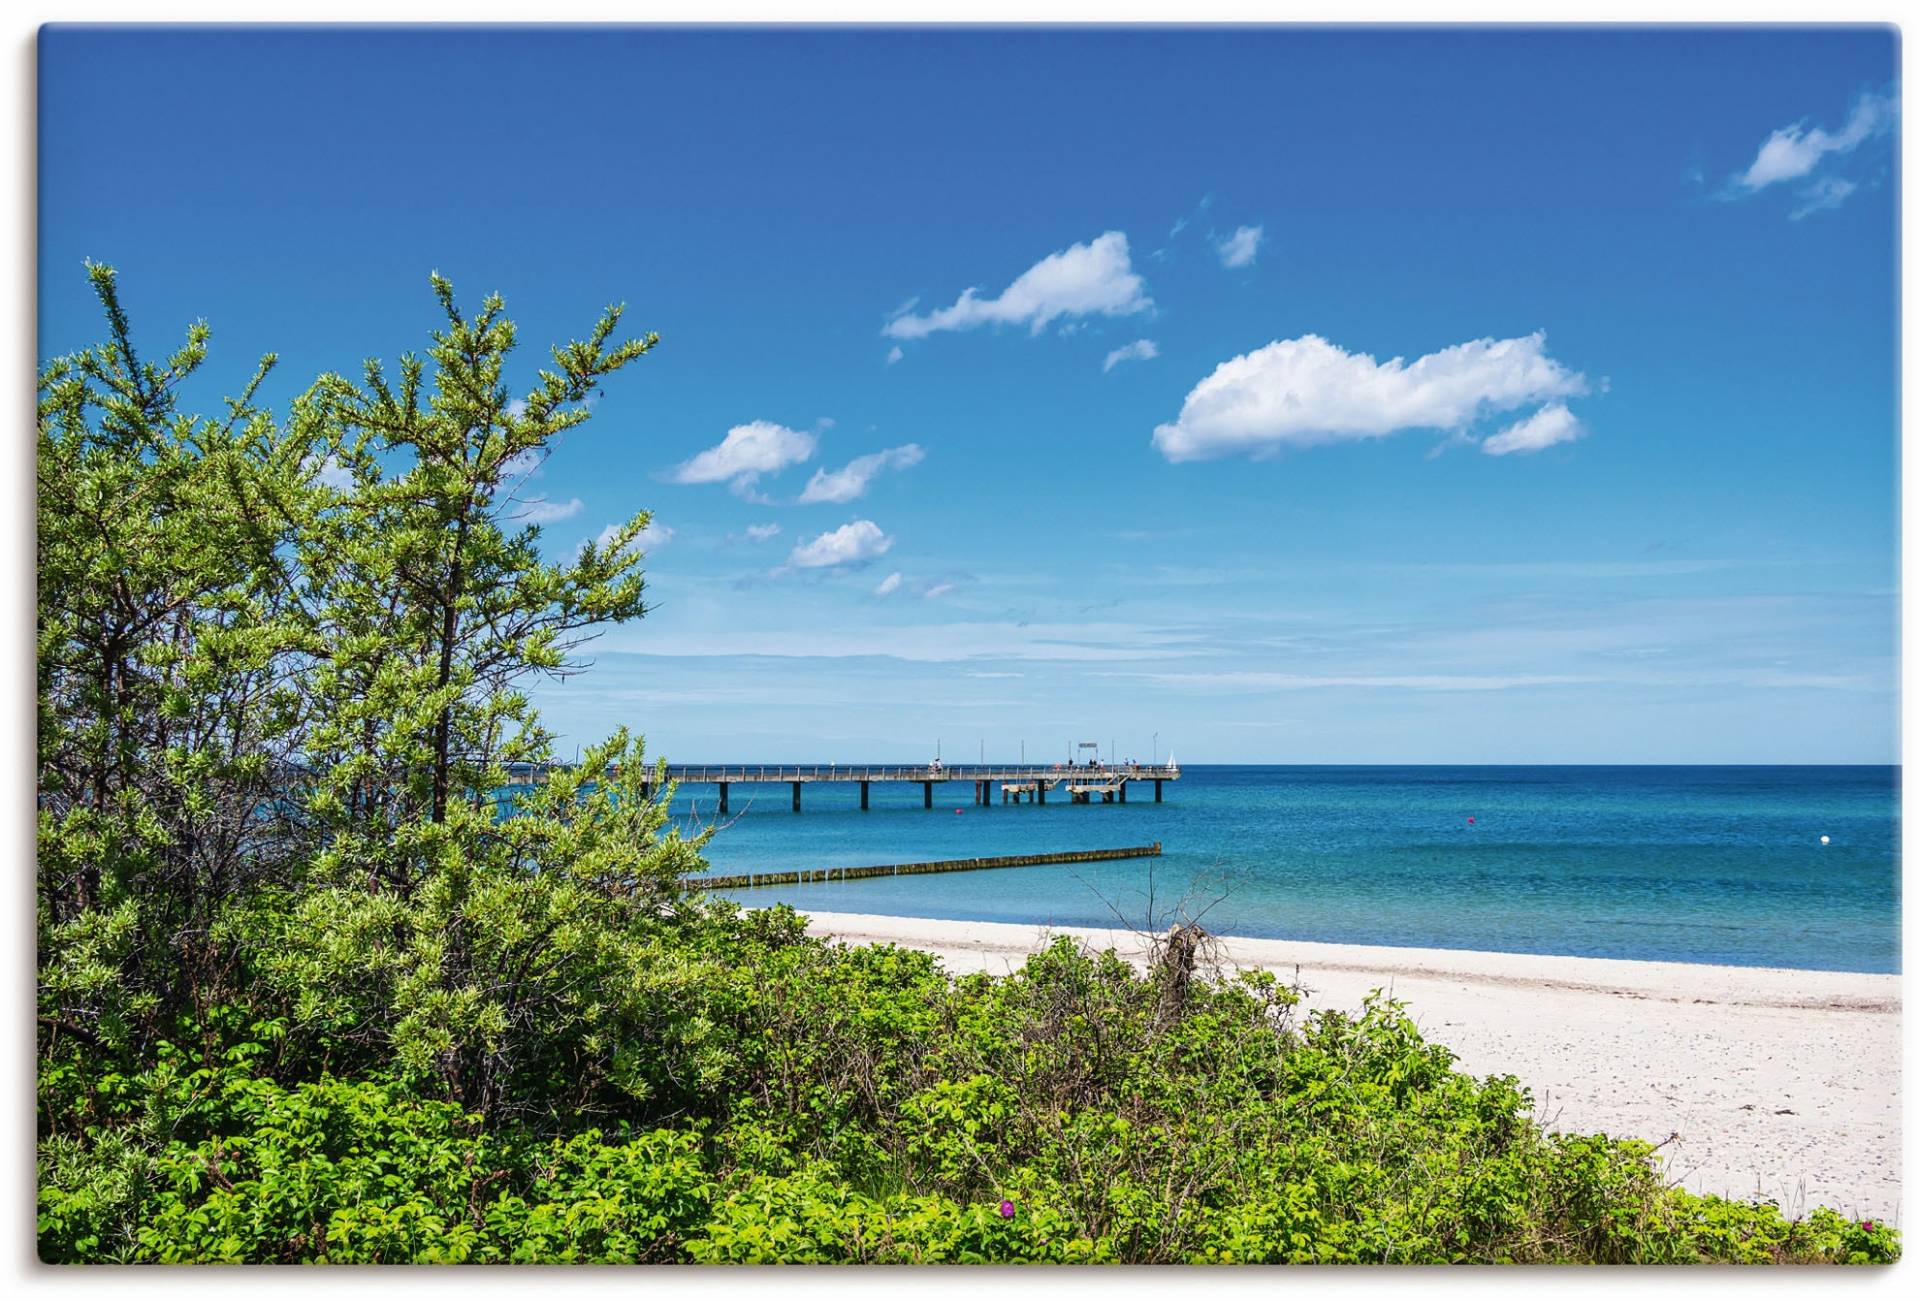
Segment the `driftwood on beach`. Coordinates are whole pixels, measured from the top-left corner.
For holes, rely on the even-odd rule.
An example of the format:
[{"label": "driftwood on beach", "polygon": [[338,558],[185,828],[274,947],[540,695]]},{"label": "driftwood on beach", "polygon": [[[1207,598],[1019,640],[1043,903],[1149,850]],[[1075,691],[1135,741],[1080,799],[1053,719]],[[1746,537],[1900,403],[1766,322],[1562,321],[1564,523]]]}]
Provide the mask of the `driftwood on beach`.
[{"label": "driftwood on beach", "polygon": [[879,877],[1049,865],[1160,856],[1160,841],[1148,845],[1087,850],[868,866],[800,870],[687,878],[685,884],[696,889],[743,888],[865,879]]}]

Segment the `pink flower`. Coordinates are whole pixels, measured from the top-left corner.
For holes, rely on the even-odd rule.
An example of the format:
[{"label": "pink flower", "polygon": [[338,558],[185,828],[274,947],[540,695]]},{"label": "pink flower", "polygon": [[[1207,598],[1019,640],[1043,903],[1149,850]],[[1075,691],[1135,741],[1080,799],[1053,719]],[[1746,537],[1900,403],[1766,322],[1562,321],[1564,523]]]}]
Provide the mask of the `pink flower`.
[{"label": "pink flower", "polygon": [[1876,1224],[1871,1220],[1862,1221],[1862,1227],[1866,1230],[1870,1232],[1874,1230]]},{"label": "pink flower", "polygon": [[1001,1218],[1012,1218],[1015,1213],[1015,1206],[1013,1202],[1009,1200],[1002,1200],[999,1204],[998,1210]]}]

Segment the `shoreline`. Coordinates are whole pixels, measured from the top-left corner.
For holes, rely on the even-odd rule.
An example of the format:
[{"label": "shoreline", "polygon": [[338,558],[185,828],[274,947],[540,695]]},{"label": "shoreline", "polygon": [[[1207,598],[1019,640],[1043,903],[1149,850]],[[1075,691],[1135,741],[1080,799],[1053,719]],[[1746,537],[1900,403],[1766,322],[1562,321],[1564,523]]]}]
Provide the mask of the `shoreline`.
[{"label": "shoreline", "polygon": [[[1739,1198],[1770,1197],[1791,1215],[1823,1204],[1855,1217],[1901,1221],[1901,975],[1341,944],[1217,936],[1221,967],[1264,967],[1298,979],[1308,989],[1297,1014],[1324,1008],[1354,1008],[1376,986],[1401,999],[1424,1034],[1455,1052],[1459,1068],[1475,1075],[1512,1074],[1533,1091],[1536,1115],[1549,1129],[1637,1138],[1661,1145],[1668,1178],[1696,1192]],[[1006,974],[1053,936],[1069,936],[1140,962],[1145,938],[1126,930],[802,911],[811,934],[856,944],[885,942],[935,953],[952,972]]]}]

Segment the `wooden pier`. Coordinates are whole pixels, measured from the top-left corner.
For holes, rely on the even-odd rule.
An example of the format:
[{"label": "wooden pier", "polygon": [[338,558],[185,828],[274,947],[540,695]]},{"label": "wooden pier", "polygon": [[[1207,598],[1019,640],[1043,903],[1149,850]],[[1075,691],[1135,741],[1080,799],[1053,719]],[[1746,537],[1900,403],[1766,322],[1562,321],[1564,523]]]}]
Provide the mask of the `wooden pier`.
[{"label": "wooden pier", "polygon": [[[1073,802],[1088,803],[1098,793],[1104,802],[1126,802],[1129,784],[1152,782],[1154,802],[1162,802],[1164,783],[1180,779],[1181,771],[1176,763],[1146,765],[1122,764],[1079,766],[1055,765],[929,765],[907,766],[819,765],[668,765],[667,779],[680,785],[700,784],[717,786],[719,813],[730,812],[731,787],[743,784],[789,784],[792,811],[801,812],[803,787],[820,784],[858,784],[860,809],[869,810],[871,785],[877,782],[918,783],[922,788],[924,809],[935,807],[934,786],[957,782],[972,783],[972,804],[990,809],[996,787],[1002,804],[1028,801],[1045,804],[1049,793],[1064,790]],[[538,784],[569,765],[521,765],[509,769],[514,781]]]},{"label": "wooden pier", "polygon": [[731,889],[843,881],[893,876],[998,869],[1160,856],[1162,849],[1160,842],[1142,846],[871,866],[803,870],[684,878],[683,884],[696,889]]}]

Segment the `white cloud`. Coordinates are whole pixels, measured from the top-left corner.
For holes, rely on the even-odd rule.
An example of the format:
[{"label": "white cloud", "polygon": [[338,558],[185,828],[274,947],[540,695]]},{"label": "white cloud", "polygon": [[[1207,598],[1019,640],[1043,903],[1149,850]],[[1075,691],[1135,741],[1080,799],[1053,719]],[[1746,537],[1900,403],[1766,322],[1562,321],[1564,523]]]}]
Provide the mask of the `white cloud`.
[{"label": "white cloud", "polygon": [[889,351],[886,357],[886,364],[890,366],[895,364],[902,360],[904,354],[900,346],[894,345]]},{"label": "white cloud", "polygon": [[875,587],[873,595],[885,597],[903,589],[923,599],[936,599],[955,590],[964,584],[976,581],[972,574],[956,573],[931,577],[908,579],[902,572],[892,572]]},{"label": "white cloud", "polygon": [[1168,246],[1154,251],[1149,255],[1157,260],[1164,260],[1170,250],[1170,245],[1199,217],[1203,216],[1209,209],[1213,201],[1213,196],[1209,194],[1202,197],[1191,213],[1178,217],[1171,226],[1167,236]]},{"label": "white cloud", "polygon": [[865,564],[889,550],[895,541],[870,520],[860,519],[819,535],[810,541],[796,546],[789,557],[788,565],[799,568],[854,567]]},{"label": "white cloud", "polygon": [[897,339],[914,340],[942,330],[965,330],[988,324],[1026,324],[1035,335],[1057,318],[1095,315],[1124,316],[1152,308],[1143,279],[1132,270],[1126,235],[1110,230],[1088,243],[1075,245],[1047,256],[1023,273],[996,298],[980,298],[977,288],[967,288],[953,304],[924,315],[913,315],[903,308],[885,326],[882,334]]},{"label": "white cloud", "polygon": [[1110,372],[1114,367],[1122,362],[1136,360],[1149,360],[1159,356],[1158,346],[1151,339],[1142,339],[1108,352],[1103,365],[1103,372]]},{"label": "white cloud", "polygon": [[888,468],[909,468],[924,459],[924,450],[917,444],[909,444],[858,457],[838,471],[816,470],[798,499],[799,503],[842,503],[854,500],[863,495],[872,479]]},{"label": "white cloud", "polygon": [[584,507],[582,500],[576,497],[564,502],[554,502],[544,497],[534,497],[515,505],[507,517],[517,522],[541,525],[562,521],[577,515]]},{"label": "white cloud", "polygon": [[766,523],[747,526],[745,530],[745,536],[750,540],[757,542],[766,541],[777,535],[782,531],[779,523]]},{"label": "white cloud", "polygon": [[1527,674],[1431,674],[1319,675],[1256,671],[1231,671],[1214,673],[1168,673],[1134,674],[1126,676],[1144,677],[1172,688],[1231,693],[1314,690],[1334,688],[1382,688],[1433,691],[1499,691],[1517,688],[1582,684],[1597,680],[1586,676]]},{"label": "white cloud", "polygon": [[1582,437],[1585,430],[1578,418],[1571,413],[1564,403],[1556,402],[1543,407],[1480,443],[1482,452],[1491,455],[1537,452],[1545,448]]},{"label": "white cloud", "polygon": [[1546,355],[1544,331],[1516,338],[1474,340],[1428,354],[1408,363],[1397,357],[1381,364],[1368,354],[1350,353],[1315,334],[1275,342],[1221,364],[1187,394],[1177,420],[1156,427],[1152,442],[1169,460],[1178,462],[1242,453],[1265,457],[1286,449],[1383,436],[1414,427],[1458,431],[1485,414],[1587,392],[1587,379]]},{"label": "white cloud", "polygon": [[[1736,192],[1752,193],[1776,183],[1793,180],[1808,175],[1828,154],[1848,154],[1866,141],[1892,129],[1898,107],[1890,95],[1867,93],[1857,99],[1844,126],[1835,134],[1818,127],[1808,128],[1804,120],[1772,132],[1760,148],[1751,166],[1731,180]],[[1837,199],[1823,206],[1833,206]]]},{"label": "white cloud", "polygon": [[331,455],[316,464],[309,462],[311,476],[321,485],[335,491],[346,492],[354,487],[355,482],[351,471],[343,465],[337,456]]},{"label": "white cloud", "polygon": [[515,481],[538,476],[543,459],[541,451],[529,448],[506,458],[499,464],[498,477],[502,482]]},{"label": "white cloud", "polygon": [[1264,235],[1264,227],[1256,226],[1240,226],[1233,234],[1214,240],[1215,248],[1224,267],[1231,269],[1241,268],[1253,264]]},{"label": "white cloud", "polygon": [[709,658],[732,655],[850,658],[881,657],[932,664],[965,661],[1155,662],[1201,655],[1189,630],[1128,623],[1038,623],[1004,620],[895,625],[783,626],[760,622],[738,629],[659,628],[643,634],[636,626],[612,629],[595,644],[595,652]]},{"label": "white cloud", "polygon": [[719,444],[701,452],[675,468],[668,477],[673,482],[688,484],[727,482],[736,493],[753,501],[752,486],[761,475],[774,473],[810,458],[818,444],[815,434],[788,428],[770,421],[758,420],[732,427]]},{"label": "white cloud", "polygon": [[1800,191],[1801,204],[1789,213],[1790,220],[1798,221],[1813,213],[1837,207],[1859,188],[1857,183],[1838,177],[1823,177]]}]

